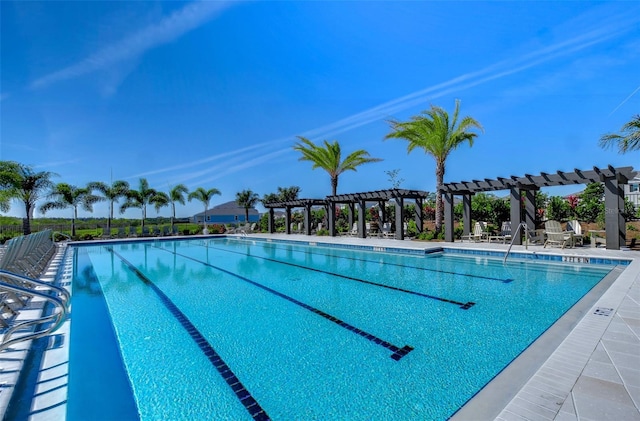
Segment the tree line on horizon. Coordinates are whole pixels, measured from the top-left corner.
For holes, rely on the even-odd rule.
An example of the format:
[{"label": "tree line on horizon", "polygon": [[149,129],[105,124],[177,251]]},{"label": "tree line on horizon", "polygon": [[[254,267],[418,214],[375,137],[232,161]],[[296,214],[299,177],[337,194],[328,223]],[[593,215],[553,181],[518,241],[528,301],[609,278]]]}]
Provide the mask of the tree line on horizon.
[{"label": "tree line on horizon", "polygon": [[[205,216],[212,196],[222,194],[218,189],[199,187],[192,192],[183,184],[179,184],[164,192],[151,188],[146,178],[140,178],[138,188],[133,190],[127,181],[118,180],[109,184],[101,182],[90,182],[83,188],[64,183],[53,183],[52,178],[58,174],[47,171],[36,172],[31,166],[12,161],[0,161],[0,211],[8,212],[12,199],[24,204],[25,216],[23,230],[25,234],[30,234],[30,223],[38,201],[45,200],[38,209],[44,214],[53,209],[73,209],[72,235],[75,235],[74,224],[79,207],[92,213],[94,204],[103,201],[109,201],[109,213],[106,228],[110,230],[115,204],[121,199],[125,199],[119,209],[121,214],[131,208],[141,208],[143,228],[148,205],[153,205],[158,212],[162,207],[170,206],[172,213],[171,220],[172,230],[176,211],[176,203],[185,205],[185,194],[188,201],[197,200],[204,204]],[[435,159],[437,185],[443,185],[447,159],[453,150],[467,142],[471,148],[474,140],[483,129],[479,122],[469,116],[459,117],[460,100],[456,100],[452,116],[445,109],[435,106],[405,121],[387,120],[391,130],[383,139],[403,139],[408,142],[407,153],[420,148]],[[298,142],[292,147],[301,154],[299,160],[312,162],[312,169],[324,169],[330,177],[332,196],[337,194],[339,176],[346,171],[354,171],[363,164],[379,162],[383,159],[371,157],[367,151],[362,149],[350,153],[343,160],[340,144],[336,141],[317,144],[302,136],[298,136]],[[606,134],[601,137],[599,144],[602,148],[618,147],[619,154],[640,150],[640,114],[621,128],[621,134]],[[267,194],[261,199],[252,190],[244,190],[236,194],[236,202],[245,209],[245,217],[248,222],[248,211],[260,201],[264,203],[297,199],[300,188],[293,186],[288,188],[278,187],[278,192]],[[441,232],[444,216],[444,210],[441,192],[437,192],[435,206],[435,233]],[[206,231],[206,217],[203,225]],[[397,172],[392,173],[395,180]]]}]

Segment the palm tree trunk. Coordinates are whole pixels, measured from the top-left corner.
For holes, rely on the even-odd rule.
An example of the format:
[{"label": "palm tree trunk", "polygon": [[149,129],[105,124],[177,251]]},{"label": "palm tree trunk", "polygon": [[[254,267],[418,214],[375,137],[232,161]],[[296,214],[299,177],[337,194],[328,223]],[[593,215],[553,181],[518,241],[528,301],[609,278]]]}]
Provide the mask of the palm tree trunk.
[{"label": "palm tree trunk", "polygon": [[337,195],[338,177],[336,176],[332,176],[331,178],[332,194],[333,196]]},{"label": "palm tree trunk", "polygon": [[249,208],[245,208],[245,221],[246,223],[250,222],[248,221],[249,215],[249,211],[248,213]]},{"label": "palm tree trunk", "polygon": [[26,217],[23,221],[23,235],[27,235],[31,234],[31,228],[30,223],[33,211],[31,205],[31,204],[26,201],[25,202],[25,211]]},{"label": "palm tree trunk", "polygon": [[111,221],[113,217],[113,200],[111,200],[110,203],[110,208],[108,220],[107,227],[107,229],[110,233],[111,227]]},{"label": "palm tree trunk", "polygon": [[174,224],[175,214],[175,203],[171,202],[172,208],[171,226],[171,232],[173,233]]},{"label": "palm tree trunk", "polygon": [[143,231],[144,229],[145,222],[146,216],[146,205],[143,205],[142,208],[142,218],[141,227]]},{"label": "palm tree trunk", "polygon": [[[441,233],[442,227],[444,216],[443,200],[441,192],[437,190],[436,195],[436,204],[435,227],[436,233]],[[444,161],[436,161],[436,181],[438,187],[443,184],[445,169]]]},{"label": "palm tree trunk", "polygon": [[72,237],[75,237],[76,233],[75,225],[75,221],[77,218],[77,207],[74,207],[74,214],[72,220]]}]

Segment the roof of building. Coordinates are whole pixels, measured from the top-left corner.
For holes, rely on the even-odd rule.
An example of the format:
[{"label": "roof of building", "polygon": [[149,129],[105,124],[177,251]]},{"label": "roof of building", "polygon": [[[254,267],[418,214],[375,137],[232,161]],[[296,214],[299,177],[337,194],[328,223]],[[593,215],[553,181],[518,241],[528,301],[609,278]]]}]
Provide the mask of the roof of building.
[{"label": "roof of building", "polygon": [[[219,215],[245,215],[245,208],[238,205],[237,201],[231,201],[218,205],[208,210],[207,213],[208,216]],[[259,212],[254,208],[249,208],[249,215],[259,215]],[[194,215],[194,217],[200,216],[204,216],[204,211]]]}]

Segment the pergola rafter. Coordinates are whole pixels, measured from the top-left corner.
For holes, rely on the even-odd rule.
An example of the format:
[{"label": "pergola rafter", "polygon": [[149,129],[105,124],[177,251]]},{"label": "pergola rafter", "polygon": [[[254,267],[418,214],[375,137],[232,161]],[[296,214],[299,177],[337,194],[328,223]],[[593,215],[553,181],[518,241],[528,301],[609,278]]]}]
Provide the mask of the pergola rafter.
[{"label": "pergola rafter", "polygon": [[[453,242],[453,195],[463,195],[463,230],[465,235],[471,231],[471,196],[476,193],[490,191],[509,190],[511,203],[511,223],[514,228],[523,221],[520,200],[523,191],[527,200],[524,217],[524,221],[531,230],[535,229],[535,218],[534,195],[536,191],[543,187],[548,187],[603,182],[605,187],[605,213],[606,245],[607,249],[618,249],[626,243],[626,228],[622,214],[624,207],[624,190],[622,186],[637,175],[632,166],[615,168],[610,165],[606,168],[599,168],[594,166],[592,170],[580,170],[576,169],[572,172],[558,171],[554,174],[542,172],[538,175],[511,176],[510,178],[498,177],[494,179],[463,181],[455,183],[445,183],[437,188],[445,197],[445,241]],[[514,236],[514,244],[521,244],[521,238]]]}]

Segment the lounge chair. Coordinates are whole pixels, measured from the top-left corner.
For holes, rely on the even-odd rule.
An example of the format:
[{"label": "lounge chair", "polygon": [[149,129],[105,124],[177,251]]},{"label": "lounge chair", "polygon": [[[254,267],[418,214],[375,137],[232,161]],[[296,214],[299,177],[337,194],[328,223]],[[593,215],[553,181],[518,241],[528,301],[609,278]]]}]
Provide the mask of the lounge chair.
[{"label": "lounge chair", "polygon": [[461,240],[467,240],[476,242],[479,241],[488,240],[488,232],[486,226],[486,222],[479,221],[474,224],[474,229],[472,233],[464,235],[462,235]]},{"label": "lounge chair", "polygon": [[566,247],[573,247],[574,243],[573,236],[573,231],[563,231],[560,222],[554,220],[550,220],[545,222],[545,234],[547,239],[544,244],[545,249],[549,245],[555,245],[559,246],[564,249]]},{"label": "lounge chair", "polygon": [[109,227],[105,227],[102,232],[101,238],[111,238],[111,232]]},{"label": "lounge chair", "polygon": [[151,234],[149,228],[146,226],[145,225],[142,229],[142,237],[147,237],[151,236]]},{"label": "lounge chair", "polygon": [[358,235],[358,227],[357,223],[354,223],[351,230],[347,232],[347,235],[351,236],[355,236],[354,237]]},{"label": "lounge chair", "polygon": [[395,238],[395,234],[392,230],[391,227],[391,223],[387,222],[383,223],[381,231],[383,238]]},{"label": "lounge chair", "polygon": [[504,221],[501,226],[501,230],[499,234],[489,236],[488,240],[490,244],[492,240],[502,241],[504,245],[508,241],[512,241],[512,236],[511,221]]},{"label": "lounge chair", "polygon": [[128,236],[131,237],[137,237],[137,228],[133,226],[132,225],[129,229],[129,233]]},{"label": "lounge chair", "polygon": [[125,238],[126,236],[126,231],[124,227],[119,227],[118,230],[118,235],[117,233],[118,238]]},{"label": "lounge chair", "polygon": [[162,234],[163,236],[167,236],[170,235],[170,227],[166,225],[164,225],[162,229]]},{"label": "lounge chair", "polygon": [[567,230],[573,232],[573,241],[574,245],[579,244],[579,245],[583,245],[583,233],[582,228],[578,220],[571,220],[573,221],[568,221],[566,226]]}]

